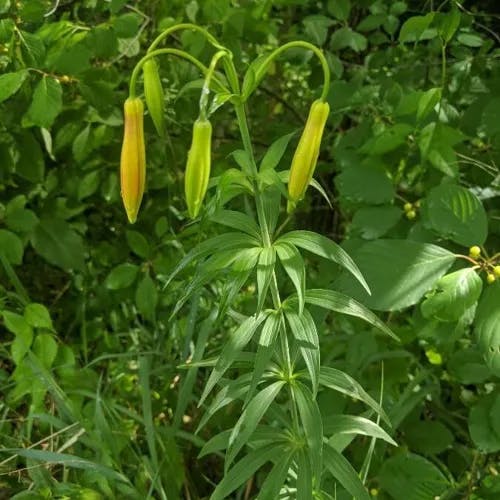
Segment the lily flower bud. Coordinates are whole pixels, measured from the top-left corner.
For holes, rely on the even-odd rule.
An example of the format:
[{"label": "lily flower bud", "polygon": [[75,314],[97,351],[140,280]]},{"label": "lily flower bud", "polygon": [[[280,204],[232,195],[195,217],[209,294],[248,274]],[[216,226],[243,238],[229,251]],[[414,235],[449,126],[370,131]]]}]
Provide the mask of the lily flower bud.
[{"label": "lily flower bud", "polygon": [[157,64],[154,59],[148,59],[143,66],[144,88],[145,98],[147,107],[156,129],[159,135],[163,137],[164,133],[164,96],[162,84],[160,78]]},{"label": "lily flower bud", "polygon": [[190,218],[196,218],[198,214],[207,189],[210,175],[211,163],[211,140],[212,128],[211,124],[208,120],[199,118],[195,122],[193,126],[193,133],[191,147],[188,154],[187,164],[185,174],[185,196]]},{"label": "lily flower bud", "polygon": [[121,194],[124,206],[130,223],[135,223],[143,196],[145,184],[145,150],[143,126],[143,104],[141,99],[136,97],[132,98],[128,97],[124,104],[124,136],[122,145],[120,166]]},{"label": "lily flower bud", "polygon": [[287,212],[290,213],[294,210],[297,203],[303,198],[314,173],[319,154],[321,141],[324,129],[329,113],[329,104],[320,100],[315,100],[311,106],[309,114],[301,137],[292,161],[288,186],[288,192],[289,198],[287,206]]}]

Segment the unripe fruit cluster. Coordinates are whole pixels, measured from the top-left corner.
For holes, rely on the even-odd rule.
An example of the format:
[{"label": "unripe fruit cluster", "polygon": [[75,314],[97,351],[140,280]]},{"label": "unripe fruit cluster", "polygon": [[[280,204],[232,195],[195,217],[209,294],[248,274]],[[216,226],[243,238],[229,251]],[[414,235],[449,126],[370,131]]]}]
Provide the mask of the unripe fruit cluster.
[{"label": "unripe fruit cluster", "polygon": [[481,250],[479,246],[476,245],[469,248],[469,256],[474,259],[478,258],[480,256],[481,252]]},{"label": "unripe fruit cluster", "polygon": [[405,214],[405,215],[408,220],[413,220],[416,218],[417,214],[415,208],[418,208],[419,204],[417,201],[414,205],[413,203],[406,202],[403,207]]}]

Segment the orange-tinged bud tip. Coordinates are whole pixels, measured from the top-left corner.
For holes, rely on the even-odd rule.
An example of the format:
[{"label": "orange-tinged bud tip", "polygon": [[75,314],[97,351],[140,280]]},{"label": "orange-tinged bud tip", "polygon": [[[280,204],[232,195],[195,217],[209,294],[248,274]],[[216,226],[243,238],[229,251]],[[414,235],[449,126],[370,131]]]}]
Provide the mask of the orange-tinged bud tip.
[{"label": "orange-tinged bud tip", "polygon": [[135,223],[143,196],[145,184],[145,150],[143,126],[143,115],[144,113],[143,104],[140,98],[133,98],[129,97],[124,104],[124,134],[121,153],[120,169],[121,191],[122,200],[130,223]]},{"label": "orange-tinged bud tip", "polygon": [[329,113],[329,104],[320,100],[315,100],[311,106],[307,120],[292,161],[288,186],[288,190],[289,200],[287,208],[288,213],[293,211],[298,201],[302,199],[313,176],[319,154],[321,141],[324,129]]}]

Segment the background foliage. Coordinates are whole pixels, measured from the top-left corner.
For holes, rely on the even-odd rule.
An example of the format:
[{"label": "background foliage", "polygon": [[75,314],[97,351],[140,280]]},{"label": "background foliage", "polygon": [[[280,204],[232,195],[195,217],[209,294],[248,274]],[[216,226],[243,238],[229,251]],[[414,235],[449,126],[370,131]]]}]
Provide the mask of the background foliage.
[{"label": "background foliage", "polygon": [[[87,0],[58,2],[1,0],[0,5],[0,323],[0,451],[0,498],[201,498],[207,498],[223,474],[223,462],[217,454],[198,458],[201,446],[214,435],[234,425],[242,405],[231,402],[195,434],[204,411],[196,406],[208,373],[207,367],[189,371],[178,367],[192,357],[195,343],[205,344],[205,358],[217,355],[234,320],[216,321],[210,314],[222,287],[215,279],[172,319],[171,314],[191,274],[188,270],[163,292],[163,284],[178,260],[197,242],[219,230],[206,220],[192,226],[186,217],[181,180],[199,93],[199,74],[178,59],[161,65],[166,90],[168,141],[158,139],[147,117],[148,190],[137,225],[127,226],[119,195],[118,164],[122,133],[122,107],[131,70],[142,50],[160,30],[186,20],[208,27],[234,52],[236,66],[243,71],[254,57],[292,39],[304,39],[323,47],[334,77],[329,99],[332,110],[316,176],[335,204],[333,210],[311,189],[292,224],[298,228],[313,229],[344,243],[373,289],[370,298],[331,262],[306,255],[309,285],[345,291],[375,310],[403,340],[399,345],[354,320],[313,311],[321,323],[320,340],[323,363],[353,375],[371,396],[382,401],[392,424],[391,435],[400,446],[391,448],[377,441],[367,484],[374,497],[399,499],[463,498],[492,499],[499,497],[500,405],[500,282],[486,283],[486,263],[476,270],[465,257],[474,244],[497,266],[500,235],[500,114],[499,15],[494,2],[333,0],[322,2],[299,0],[232,2],[224,0],[158,1]],[[321,82],[321,68],[299,51],[281,58],[250,102],[250,129],[261,153],[276,139],[299,129]],[[232,152],[240,141],[232,110],[221,108],[214,117],[214,176],[236,166]],[[360,471],[371,440],[343,432],[332,425],[330,442]],[[317,397],[323,417],[342,414],[371,415],[353,398],[324,392]],[[213,51],[197,33],[183,32],[174,43],[207,62]],[[233,314],[255,311],[257,285],[250,283],[239,296]],[[261,472],[240,489],[238,498],[254,498],[266,476]],[[289,146],[281,163],[287,167],[294,149]]]}]

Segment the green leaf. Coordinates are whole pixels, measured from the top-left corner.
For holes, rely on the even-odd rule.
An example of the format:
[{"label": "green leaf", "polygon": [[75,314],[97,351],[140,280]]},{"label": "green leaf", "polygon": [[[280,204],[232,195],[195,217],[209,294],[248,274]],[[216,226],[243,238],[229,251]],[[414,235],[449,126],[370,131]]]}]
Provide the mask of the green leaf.
[{"label": "green leaf", "polygon": [[244,457],[225,474],[222,480],[217,486],[211,496],[209,500],[225,500],[235,490],[244,483],[261,467],[268,461],[276,462],[282,459],[284,454],[290,452],[283,445],[269,444],[266,446],[253,450]]},{"label": "green leaf", "polygon": [[423,215],[424,223],[443,237],[451,240],[466,247],[483,244],[486,240],[488,229],[486,212],[479,198],[466,188],[453,184],[443,184],[431,189],[425,201]]},{"label": "green leaf", "polygon": [[84,244],[82,238],[71,227],[67,222],[62,219],[56,218],[48,218],[40,220],[33,233],[30,240],[32,245],[36,252],[50,263],[65,270],[83,270],[85,264],[84,259]]},{"label": "green leaf", "polygon": [[417,121],[421,121],[429,115],[441,99],[441,95],[442,91],[441,88],[431,88],[422,95],[419,100],[417,111]]},{"label": "green leaf", "polygon": [[105,285],[107,289],[112,290],[117,290],[129,287],[135,280],[138,272],[140,268],[136,265],[128,263],[124,263],[119,265],[112,269],[108,275],[105,280]]},{"label": "green leaf", "polygon": [[57,354],[58,346],[52,335],[46,333],[42,333],[37,335],[33,344],[33,352],[37,357],[46,369],[50,369],[52,366]]},{"label": "green leaf", "polygon": [[402,26],[399,35],[399,41],[403,43],[408,42],[417,42],[421,39],[423,34],[429,27],[434,18],[435,12],[430,12],[424,16],[414,16],[406,20]]},{"label": "green leaf", "polygon": [[483,44],[483,38],[478,35],[470,33],[460,33],[457,38],[458,42],[468,47],[475,48],[481,47]]},{"label": "green leaf", "polygon": [[[286,481],[288,475],[289,469],[291,466],[295,451],[291,450],[275,464],[267,476],[261,487],[256,500],[276,500],[279,496],[280,491]],[[302,500],[308,500],[302,497],[301,496]]]},{"label": "green leaf", "polygon": [[260,240],[261,236],[260,229],[256,222],[249,216],[240,212],[228,210],[220,210],[209,218],[214,222],[226,226],[239,231],[243,231],[255,239]]},{"label": "green leaf", "polygon": [[312,304],[320,307],[344,314],[360,318],[377,328],[384,333],[399,341],[399,338],[373,313],[363,305],[350,297],[341,293],[331,290],[316,289],[306,290],[306,303]]},{"label": "green leaf", "polygon": [[290,140],[296,133],[294,132],[281,137],[274,142],[273,142],[266,152],[260,164],[259,168],[261,172],[268,170],[272,170],[277,167],[285,152]]},{"label": "green leaf", "polygon": [[441,14],[440,18],[440,22],[438,27],[438,31],[440,35],[443,39],[445,43],[448,43],[453,37],[460,24],[461,19],[461,15],[456,5],[452,3],[452,8],[449,12]]},{"label": "green leaf", "polygon": [[214,368],[211,373],[209,378],[206,384],[198,405],[200,406],[213,388],[234,361],[239,353],[249,342],[260,325],[267,317],[268,313],[262,313],[257,316],[250,316],[231,334],[228,340],[225,344]]},{"label": "green leaf", "polygon": [[140,232],[133,230],[126,230],[126,238],[129,246],[132,251],[138,256],[144,259],[148,259],[150,255],[151,251],[150,246],[147,240]]},{"label": "green leaf", "polygon": [[4,323],[6,328],[16,336],[11,346],[11,350],[12,358],[15,364],[19,365],[31,346],[33,339],[33,331],[31,327],[24,317],[9,311],[4,311],[2,312]]},{"label": "green leaf", "polygon": [[481,294],[482,288],[482,281],[475,270],[471,268],[465,268],[442,277],[436,284],[433,290],[427,294],[426,298],[421,305],[422,314],[427,318],[433,318],[443,321],[456,321],[471,307],[475,304]]},{"label": "green leaf", "polygon": [[14,233],[10,231],[4,229],[0,229],[0,251],[5,257],[12,265],[21,265],[23,257],[24,251],[22,242],[18,236]]},{"label": "green leaf", "polygon": [[21,177],[33,183],[37,183],[43,180],[45,168],[45,163],[43,153],[39,143],[31,132],[25,131],[18,139],[18,150],[19,154],[16,165],[16,174]]},{"label": "green leaf", "polygon": [[304,249],[317,255],[333,261],[346,269],[354,275],[368,293],[371,292],[362,274],[350,256],[337,244],[331,240],[315,232],[302,230],[298,230],[287,233],[279,238],[276,243],[289,243]]},{"label": "green leaf", "polygon": [[365,50],[367,46],[367,40],[365,36],[361,34],[356,32],[349,27],[342,27],[336,30],[332,35],[330,39],[330,48],[334,51],[338,51],[342,49],[349,48],[356,52],[361,52]]},{"label": "green leaf", "polygon": [[29,303],[25,308],[24,312],[24,316],[26,320],[31,327],[38,328],[44,328],[48,329],[53,330],[52,322],[49,311],[47,309],[44,305],[36,303]]},{"label": "green leaf", "polygon": [[322,46],[326,42],[328,34],[328,28],[336,23],[331,19],[327,17],[320,14],[313,14],[305,17],[303,21],[305,34],[314,44],[318,46]]},{"label": "green leaf", "polygon": [[370,496],[361,481],[357,473],[345,457],[332,447],[327,444],[324,448],[324,464],[326,468],[356,500],[370,500]]},{"label": "green leaf", "polygon": [[474,328],[478,345],[489,368],[496,376],[500,376],[500,281],[488,286],[481,297],[476,312]]},{"label": "green leaf", "polygon": [[86,470],[96,473],[114,481],[129,483],[129,481],[126,477],[110,468],[77,456],[73,455],[41,450],[18,448],[3,448],[0,452],[8,453],[9,456],[16,455],[41,462],[47,465],[54,464],[60,464],[65,467]]},{"label": "green leaf", "polygon": [[471,409],[468,422],[470,435],[477,448],[484,453],[494,453],[500,451],[500,425],[498,424],[500,417],[500,395],[498,392],[483,396]]},{"label": "green leaf", "polygon": [[353,398],[362,401],[375,411],[389,425],[391,425],[389,418],[381,406],[370,396],[368,394],[359,383],[346,373],[340,370],[330,367],[322,366],[320,372],[319,381],[320,385],[329,388]]},{"label": "green leaf", "polygon": [[51,127],[55,119],[62,109],[62,90],[59,81],[54,78],[44,75],[34,90],[31,104],[26,115],[29,120],[35,125],[48,129]]},{"label": "green leaf", "polygon": [[285,381],[278,381],[269,385],[256,394],[246,407],[233,428],[229,439],[225,462],[226,471],[231,464],[238,453],[248,441],[260,421],[267,411],[270,405],[275,399],[284,385]]},{"label": "green leaf", "polygon": [[308,453],[310,458],[312,471],[315,476],[315,484],[320,485],[322,467],[323,453],[323,426],[321,414],[317,403],[313,395],[306,386],[298,382],[291,387],[294,393],[308,448]]},{"label": "green leaf", "polygon": [[362,302],[372,309],[387,311],[403,309],[417,303],[423,296],[447,270],[455,260],[455,255],[451,252],[438,246],[407,240],[398,240],[383,239],[365,243],[350,253],[366,279],[372,292],[370,297],[360,287],[346,276],[341,276],[334,282],[336,288]]},{"label": "green leaf", "polygon": [[400,453],[386,460],[381,467],[379,474],[379,481],[382,489],[395,499],[405,498],[405,500],[427,500],[438,497],[449,487],[448,481],[436,466],[429,461],[417,455],[409,453]]},{"label": "green leaf", "polygon": [[[376,155],[382,155],[390,152],[407,143],[407,138],[413,129],[410,125],[402,123],[398,123],[382,130],[381,133],[366,142],[361,149],[361,152],[375,156]],[[366,175],[371,173],[371,177],[379,182],[378,178],[375,175],[376,170],[365,167]],[[364,181],[369,183],[369,179],[365,178]],[[376,186],[369,186],[373,189]]]},{"label": "green leaf", "polygon": [[343,415],[339,414],[328,417],[323,422],[325,435],[350,434],[363,435],[372,437],[383,440],[394,446],[398,445],[379,425],[364,417],[349,415]]},{"label": "green leaf", "polygon": [[362,238],[370,240],[378,238],[384,235],[400,221],[401,217],[402,211],[395,206],[387,205],[388,206],[366,207],[362,208],[356,211],[352,219],[351,231],[355,234],[359,233]]},{"label": "green leaf", "polygon": [[201,243],[192,249],[177,265],[171,273],[165,285],[165,289],[176,275],[184,269],[195,260],[202,258],[221,249],[230,250],[260,246],[260,241],[248,235],[237,232],[229,232],[211,238]]},{"label": "green leaf", "polygon": [[276,261],[276,251],[274,246],[262,248],[257,266],[257,275],[258,297],[257,312],[261,311],[264,305],[270,283],[273,277],[275,263]]},{"label": "green leaf", "polygon": [[295,287],[297,293],[299,308],[299,314],[302,314],[304,306],[304,300],[306,281],[305,265],[302,257],[295,246],[289,243],[283,242],[275,243],[275,248],[282,265]]},{"label": "green leaf", "polygon": [[297,499],[308,500],[313,500],[313,478],[310,461],[308,458],[307,451],[304,447],[297,451],[297,474],[296,489]]},{"label": "green leaf", "polygon": [[320,360],[319,338],[314,321],[306,308],[300,316],[292,307],[294,305],[287,301],[287,306],[285,309],[285,315],[291,329],[292,333],[298,344],[303,358],[307,367],[314,394],[317,392],[319,382]]},{"label": "green leaf", "polygon": [[147,272],[138,285],[136,292],[135,299],[138,311],[147,319],[154,322],[156,309],[158,301],[158,293],[154,281]]},{"label": "green leaf", "polygon": [[407,441],[411,449],[417,452],[428,455],[438,454],[444,451],[451,446],[454,440],[453,435],[447,427],[440,421],[418,421],[409,423],[404,432]]},{"label": "green leaf", "polygon": [[20,70],[20,71],[9,73],[5,73],[0,76],[0,103],[4,101],[13,95],[18,91],[28,75],[28,70]]},{"label": "green leaf", "polygon": [[472,348],[473,347],[455,351],[447,362],[447,370],[451,377],[457,380],[459,383],[467,385],[472,384],[481,384],[491,377],[492,373],[487,365],[485,366],[484,360],[481,352],[476,347]]},{"label": "green leaf", "polygon": [[327,9],[329,13],[333,15],[334,17],[340,21],[347,21],[351,10],[351,4],[350,0],[329,0],[327,5]]}]

